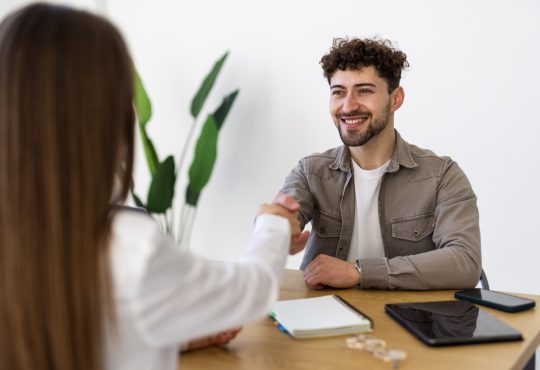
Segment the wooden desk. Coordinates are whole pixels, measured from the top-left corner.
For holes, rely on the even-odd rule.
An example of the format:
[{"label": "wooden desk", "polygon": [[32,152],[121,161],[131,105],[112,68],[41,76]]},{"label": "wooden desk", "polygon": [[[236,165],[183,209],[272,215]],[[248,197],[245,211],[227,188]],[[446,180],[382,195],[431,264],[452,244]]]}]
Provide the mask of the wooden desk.
[{"label": "wooden desk", "polygon": [[[436,348],[428,347],[414,337],[384,312],[384,303],[423,301],[452,300],[454,291],[375,291],[354,289],[311,291],[304,284],[301,271],[286,270],[280,294],[280,299],[288,299],[310,297],[329,294],[339,294],[372,318],[375,324],[373,335],[386,341],[389,347],[406,350],[408,358],[400,363],[400,369],[504,369],[521,370],[529,360],[540,343],[540,308],[513,314],[482,307],[523,333],[524,341],[518,342],[495,343]],[[343,348],[346,336],[315,339],[294,339],[279,331],[271,319],[267,318],[253,324],[246,325],[238,337],[225,348],[215,347],[183,354],[180,361],[182,370],[208,370],[212,369],[241,370],[281,370],[300,369],[304,370],[379,369],[391,370],[392,366],[374,358],[371,353]],[[536,300],[540,305],[540,296],[524,296]]]}]

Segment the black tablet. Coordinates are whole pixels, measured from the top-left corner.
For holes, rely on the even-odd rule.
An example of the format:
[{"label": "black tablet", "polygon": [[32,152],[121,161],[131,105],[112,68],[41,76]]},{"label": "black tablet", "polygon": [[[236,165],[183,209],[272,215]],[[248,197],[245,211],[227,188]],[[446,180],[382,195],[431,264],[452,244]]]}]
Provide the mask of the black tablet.
[{"label": "black tablet", "polygon": [[393,318],[414,335],[425,343],[431,346],[438,346],[468,344],[492,342],[522,340],[522,334],[491,314],[480,309],[474,304],[464,301],[440,301],[432,302],[385,304],[385,312]]}]

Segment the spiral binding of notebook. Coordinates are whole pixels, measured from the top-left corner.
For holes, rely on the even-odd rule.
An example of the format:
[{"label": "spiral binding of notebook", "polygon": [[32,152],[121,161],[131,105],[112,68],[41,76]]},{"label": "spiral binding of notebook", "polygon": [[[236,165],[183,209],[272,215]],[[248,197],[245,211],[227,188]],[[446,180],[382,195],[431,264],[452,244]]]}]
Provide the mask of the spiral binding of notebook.
[{"label": "spiral binding of notebook", "polygon": [[339,303],[343,305],[348,309],[362,316],[371,322],[371,328],[373,331],[374,325],[373,320],[361,311],[352,305],[340,296],[338,295],[333,295],[332,297],[338,301]]}]

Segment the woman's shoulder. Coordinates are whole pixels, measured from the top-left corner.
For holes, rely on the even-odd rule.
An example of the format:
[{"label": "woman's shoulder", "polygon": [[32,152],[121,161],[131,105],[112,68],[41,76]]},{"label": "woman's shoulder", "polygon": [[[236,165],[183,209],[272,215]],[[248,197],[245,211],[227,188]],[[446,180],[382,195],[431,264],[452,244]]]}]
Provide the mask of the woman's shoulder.
[{"label": "woman's shoulder", "polygon": [[115,206],[113,213],[113,220],[112,225],[113,233],[122,233],[127,232],[126,235],[132,235],[134,234],[127,231],[139,230],[142,232],[147,232],[154,233],[155,229],[159,229],[156,222],[146,210],[139,208],[124,206]]},{"label": "woman's shoulder", "polygon": [[129,294],[130,289],[125,289],[129,287],[135,288],[146,273],[149,262],[159,254],[163,246],[172,246],[172,241],[166,236],[162,234],[156,221],[147,213],[143,211],[122,207],[115,210],[112,224],[110,248],[111,264],[116,283],[121,285],[124,292]]},{"label": "woman's shoulder", "polygon": [[173,242],[169,238],[162,233],[155,219],[145,211],[137,208],[125,207],[124,206],[115,208],[112,224],[111,237],[112,249],[124,249],[129,250],[130,254],[143,254],[151,253],[159,244],[168,244]]}]

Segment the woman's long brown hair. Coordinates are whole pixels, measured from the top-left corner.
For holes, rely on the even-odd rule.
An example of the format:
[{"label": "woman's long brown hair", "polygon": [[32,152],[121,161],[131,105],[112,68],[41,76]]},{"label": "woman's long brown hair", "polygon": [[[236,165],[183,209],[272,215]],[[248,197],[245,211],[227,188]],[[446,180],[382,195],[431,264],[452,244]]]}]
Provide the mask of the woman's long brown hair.
[{"label": "woman's long brown hair", "polygon": [[120,168],[123,175],[122,199],[128,194],[132,170],[134,125],[132,64],[125,44],[116,28],[100,17],[61,6],[33,4],[7,17],[0,25],[0,370],[33,369],[103,369],[102,337],[105,321],[114,316],[112,297],[112,284],[109,263],[109,242],[112,218],[113,183]]}]

